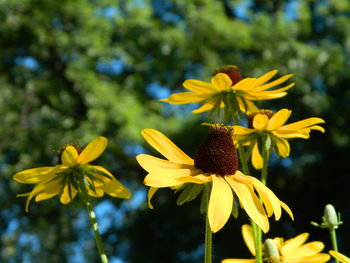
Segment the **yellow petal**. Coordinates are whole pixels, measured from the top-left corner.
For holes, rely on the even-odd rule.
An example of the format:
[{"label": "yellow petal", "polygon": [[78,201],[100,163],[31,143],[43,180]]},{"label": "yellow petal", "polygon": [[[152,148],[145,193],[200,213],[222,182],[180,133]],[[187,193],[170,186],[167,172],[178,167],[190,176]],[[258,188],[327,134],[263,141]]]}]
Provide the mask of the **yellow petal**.
[{"label": "yellow petal", "polygon": [[[178,177],[180,178],[176,179],[184,183],[194,183],[201,184],[206,183],[212,181],[212,176],[211,176],[207,174],[201,174],[202,171],[198,170],[195,170],[194,171],[193,175],[189,176]],[[197,171],[200,173],[196,175],[196,174]]]},{"label": "yellow petal", "polygon": [[217,102],[221,99],[219,96],[215,96],[217,97],[213,97],[205,101],[205,104],[201,106],[201,107],[197,109],[192,111],[192,113],[197,114],[207,111],[212,110]]},{"label": "yellow petal", "polygon": [[75,147],[68,145],[64,150],[61,157],[63,165],[70,167],[71,167],[77,164],[78,153]]},{"label": "yellow petal", "polygon": [[189,176],[193,173],[191,169],[174,169],[172,170],[163,170],[157,171],[150,173],[146,176],[144,180],[144,184],[148,186],[160,188],[163,187],[170,187],[178,185],[182,183],[184,183],[183,182],[179,180],[179,178]]},{"label": "yellow petal", "polygon": [[111,180],[103,186],[101,188],[104,192],[113,197],[120,198],[130,198],[131,196],[131,194],[127,188],[122,184],[113,176]]},{"label": "yellow petal", "polygon": [[104,137],[100,136],[88,144],[80,154],[77,160],[78,163],[85,164],[90,162],[94,160],[100,156],[104,151],[107,145],[107,139]]},{"label": "yellow petal", "polygon": [[32,198],[41,193],[45,191],[45,189],[50,189],[52,185],[59,185],[61,181],[61,178],[57,177],[57,178],[46,181],[40,183],[36,186],[34,188],[30,193],[23,194],[17,196],[27,196],[26,205],[26,212],[30,211],[29,210],[29,204]]},{"label": "yellow petal", "polygon": [[289,156],[290,152],[290,146],[288,141],[282,138],[280,138],[274,137],[273,141],[274,141],[277,148],[277,153],[280,157],[285,158]]},{"label": "yellow petal", "polygon": [[253,121],[253,127],[257,130],[265,130],[267,126],[269,121],[268,117],[264,114],[259,114],[258,112],[258,114],[254,116]]},{"label": "yellow petal", "polygon": [[242,235],[246,245],[253,256],[255,256],[255,250],[254,237],[253,235],[251,226],[244,224],[242,227]]},{"label": "yellow petal", "polygon": [[263,167],[263,159],[259,151],[258,147],[258,143],[255,143],[253,146],[252,155],[251,160],[254,167],[254,168],[258,169],[262,169]]},{"label": "yellow petal", "polygon": [[264,233],[268,232],[269,228],[269,223],[264,209],[261,204],[260,200],[257,197],[254,192],[250,191],[250,189],[246,185],[235,180],[235,176],[225,176],[226,181],[227,181],[237,196],[241,203],[242,207],[246,212],[251,219],[261,228]]},{"label": "yellow petal", "polygon": [[237,181],[238,180],[243,183],[247,183],[247,182],[253,186],[259,194],[264,204],[267,211],[268,216],[271,216],[273,212],[275,215],[275,220],[279,220],[280,217],[282,212],[281,209],[280,201],[272,191],[261,182],[257,179],[255,177],[247,176],[238,171],[235,176]]},{"label": "yellow petal", "polygon": [[154,187],[150,187],[148,193],[148,206],[150,209],[154,209],[153,205],[151,204],[151,200],[154,195],[158,189],[159,188]]},{"label": "yellow petal", "polygon": [[[322,263],[327,262],[330,260],[330,256],[327,254],[323,253],[320,253],[315,255],[299,258],[285,260],[286,263]],[[348,262],[350,263],[350,261]]]},{"label": "yellow petal", "polygon": [[273,115],[269,121],[267,128],[267,129],[271,131],[279,128],[287,121],[290,116],[292,111],[287,109],[281,109]]},{"label": "yellow petal", "polygon": [[60,186],[60,181],[55,180],[53,183],[49,184],[47,184],[45,188],[44,187],[43,192],[39,193],[35,198],[36,203],[37,202],[49,199],[55,196],[59,193],[61,187]]},{"label": "yellow petal", "polygon": [[282,248],[281,247],[281,252],[284,257],[288,257],[293,256],[293,255],[297,249],[298,249],[304,244],[307,239],[309,235],[308,233],[304,233],[297,236],[286,241]]},{"label": "yellow petal", "polygon": [[259,86],[264,83],[271,79],[273,77],[277,74],[278,70],[273,70],[271,71],[270,71],[259,77],[254,84],[254,85]]},{"label": "yellow petal", "polygon": [[239,90],[248,91],[252,89],[257,86],[253,83],[255,83],[257,79],[255,78],[244,78],[244,79],[240,81],[231,87],[232,90]]},{"label": "yellow petal", "polygon": [[279,129],[280,130],[299,130],[305,128],[307,128],[316,124],[320,124],[325,122],[324,120],[320,118],[319,118],[314,117],[310,118],[295,122],[284,126]]},{"label": "yellow petal", "polygon": [[291,210],[284,202],[280,201],[280,204],[282,208],[286,211],[291,218],[293,220],[294,220],[294,216]]},{"label": "yellow petal", "polygon": [[333,257],[337,259],[343,263],[350,263],[350,258],[347,257],[339,252],[332,250],[329,251],[329,252]]},{"label": "yellow petal", "polygon": [[103,190],[99,188],[95,188],[95,190],[93,190],[89,188],[88,191],[88,195],[92,196],[90,197],[98,198],[102,197],[104,195],[104,191]]},{"label": "yellow petal", "polygon": [[198,80],[185,80],[183,84],[184,87],[189,90],[201,93],[214,93],[218,91],[216,90],[215,90],[211,83],[206,82]]},{"label": "yellow petal", "polygon": [[209,201],[208,210],[208,218],[211,229],[213,233],[218,231],[225,225],[231,214],[233,202],[233,194],[231,189],[223,177],[214,175],[212,177],[212,188]]},{"label": "yellow petal", "polygon": [[229,90],[232,84],[232,81],[228,75],[223,73],[219,73],[215,75],[211,80],[212,85],[216,90],[220,91],[224,91]]},{"label": "yellow petal", "polygon": [[168,139],[165,135],[158,131],[153,129],[144,129],[141,133],[148,143],[155,149],[170,161],[181,164],[186,164],[193,165],[194,163],[192,159],[188,156],[173,143]]},{"label": "yellow petal", "polygon": [[55,175],[56,174],[51,172],[55,171],[56,167],[55,167],[49,166],[51,167],[44,167],[28,169],[17,173],[12,178],[18,182],[26,184],[35,184],[40,182],[46,180]]},{"label": "yellow petal", "polygon": [[[60,198],[60,202],[65,205],[71,202],[75,197],[77,193],[77,191],[73,186],[69,186],[68,184],[64,186],[62,191],[61,194]],[[69,190],[71,191],[69,194]]]},{"label": "yellow petal", "polygon": [[[186,165],[181,164],[158,158],[150,155],[145,154],[141,154],[136,157],[137,162],[139,163],[142,168],[149,172],[162,170],[177,169],[186,168]],[[188,167],[193,167],[191,166],[190,166]]]},{"label": "yellow petal", "polygon": [[313,241],[315,242],[310,242],[301,246],[295,250],[290,252],[288,256],[288,258],[292,259],[296,258],[300,258],[310,256],[312,256],[322,251],[324,247],[324,245],[323,243],[318,241]]},{"label": "yellow petal", "polygon": [[289,74],[285,75],[269,83],[258,87],[256,90],[265,90],[276,86],[284,82],[294,75],[295,74]]},{"label": "yellow petal", "polygon": [[[104,183],[104,184],[109,182],[113,177],[113,176],[108,170],[101,166],[90,165],[86,166],[92,171],[94,176],[98,178],[98,179],[102,181],[103,182],[94,181],[94,185],[99,186],[99,183]],[[98,171],[96,171],[92,170],[94,169]],[[101,173],[103,174],[105,175],[101,175]]]},{"label": "yellow petal", "polygon": [[233,127],[232,125],[233,131],[233,137],[235,140],[235,136],[242,136],[249,135],[256,132],[254,129],[247,128],[242,126],[234,125]]},{"label": "yellow petal", "polygon": [[169,98],[165,99],[161,99],[160,101],[167,102],[171,104],[180,104],[198,103],[202,102],[207,99],[215,95],[215,93],[209,93],[189,92],[184,92],[182,93],[178,93],[172,94]]}]

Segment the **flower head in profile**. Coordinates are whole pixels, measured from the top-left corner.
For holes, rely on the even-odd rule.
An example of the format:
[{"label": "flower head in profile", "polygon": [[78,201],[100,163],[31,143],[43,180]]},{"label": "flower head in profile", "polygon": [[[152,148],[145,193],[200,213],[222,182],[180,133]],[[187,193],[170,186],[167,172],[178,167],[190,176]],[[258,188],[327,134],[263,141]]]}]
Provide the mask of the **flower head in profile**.
[{"label": "flower head in profile", "polygon": [[323,119],[314,117],[288,124],[285,124],[290,116],[292,111],[287,109],[282,109],[275,113],[269,110],[260,110],[248,115],[248,127],[237,126],[233,126],[234,132],[234,139],[235,143],[240,143],[243,145],[251,147],[252,154],[252,158],[251,158],[253,166],[257,169],[262,169],[263,164],[262,151],[262,147],[265,147],[267,142],[270,146],[270,149],[276,152],[278,156],[285,158],[289,156],[290,152],[290,146],[287,139],[294,138],[298,138],[309,139],[311,130],[317,130],[323,133],[325,132],[324,128],[317,124],[325,123]]},{"label": "flower head in profile", "polygon": [[221,108],[227,107],[235,111],[240,111],[248,113],[255,111],[257,108],[254,103],[254,101],[276,99],[287,95],[286,90],[290,89],[294,84],[293,83],[281,88],[271,89],[281,84],[294,75],[290,74],[281,77],[273,81],[267,82],[276,75],[279,70],[272,70],[257,78],[243,78],[237,66],[229,65],[218,69],[212,78],[210,83],[198,80],[186,80],[182,85],[191,92],[187,92],[172,94],[170,97],[160,100],[172,104],[181,104],[198,103],[203,104],[201,107],[193,111],[193,113],[201,113],[206,111],[219,112]]},{"label": "flower head in profile", "polygon": [[[324,245],[321,241],[316,241],[305,243],[309,235],[308,233],[304,233],[288,240],[284,241],[284,239],[279,237],[272,239],[273,243],[277,247],[279,255],[279,259],[273,261],[273,262],[288,263],[321,263],[329,261],[330,257],[327,253],[319,253],[324,249]],[[251,227],[248,225],[242,225],[242,232],[243,238],[248,248],[254,257],[255,253],[254,239]],[[254,263],[257,261],[254,259],[225,259],[220,263]],[[266,257],[263,262],[271,262]]]},{"label": "flower head in profile", "polygon": [[48,199],[58,195],[62,204],[67,204],[73,200],[77,194],[85,193],[93,197],[101,197],[106,193],[113,197],[124,198],[129,198],[131,195],[127,188],[120,183],[109,171],[102,167],[89,164],[92,161],[99,157],[105,149],[107,144],[107,139],[104,137],[99,137],[87,145],[80,153],[74,145],[68,145],[62,148],[60,156],[61,165],[51,166],[29,169],[16,173],[13,177],[15,181],[25,184],[37,184],[31,192],[18,195],[27,197],[26,210],[28,212],[30,200],[35,197],[36,202]]},{"label": "flower head in profile", "polygon": [[341,253],[333,250],[329,251],[329,252],[334,258],[338,260],[342,263],[350,263],[350,258],[347,257]]},{"label": "flower head in profile", "polygon": [[213,232],[217,232],[223,227],[230,217],[232,211],[234,199],[234,194],[239,199],[241,206],[247,213],[252,220],[266,233],[269,229],[269,225],[268,218],[274,214],[277,221],[281,216],[281,206],[292,216],[290,209],[276,197],[274,193],[254,177],[247,176],[238,170],[238,163],[236,151],[232,139],[232,130],[224,126],[218,125],[210,128],[210,133],[203,143],[199,147],[193,159],[187,155],[159,131],[151,129],[146,129],[141,132],[148,143],[167,159],[162,159],[146,154],[141,154],[137,156],[137,161],[148,173],[144,180],[144,184],[151,187],[150,198],[153,195],[156,189],[166,187],[177,188],[187,183],[200,184],[211,183],[211,190],[207,214],[210,226]]}]

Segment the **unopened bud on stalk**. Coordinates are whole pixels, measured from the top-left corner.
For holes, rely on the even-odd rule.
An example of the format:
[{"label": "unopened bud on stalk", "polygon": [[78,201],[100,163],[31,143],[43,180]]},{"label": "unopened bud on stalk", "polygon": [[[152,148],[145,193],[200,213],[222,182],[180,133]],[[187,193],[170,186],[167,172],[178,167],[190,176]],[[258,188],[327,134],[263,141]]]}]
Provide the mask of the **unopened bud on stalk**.
[{"label": "unopened bud on stalk", "polygon": [[263,262],[266,263],[282,263],[280,259],[280,257],[278,249],[275,243],[272,239],[266,239],[264,243],[264,257]]},{"label": "unopened bud on stalk", "polygon": [[315,222],[311,222],[312,225],[323,228],[332,228],[337,229],[339,225],[340,225],[343,223],[340,219],[340,215],[337,215],[336,211],[333,205],[329,204],[328,203],[325,207],[324,212],[324,216],[322,216],[323,223],[319,224]]}]

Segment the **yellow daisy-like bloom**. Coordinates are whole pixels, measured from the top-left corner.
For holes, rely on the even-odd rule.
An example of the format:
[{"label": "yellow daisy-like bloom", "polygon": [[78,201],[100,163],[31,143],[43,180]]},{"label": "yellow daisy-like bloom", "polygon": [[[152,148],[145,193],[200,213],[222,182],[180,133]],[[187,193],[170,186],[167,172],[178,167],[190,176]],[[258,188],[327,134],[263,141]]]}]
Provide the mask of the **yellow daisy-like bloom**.
[{"label": "yellow daisy-like bloom", "polygon": [[272,150],[276,152],[279,157],[288,157],[290,153],[290,146],[287,139],[294,138],[298,138],[309,139],[311,130],[317,130],[323,133],[325,132],[324,128],[316,124],[324,123],[324,119],[313,117],[285,125],[285,123],[290,116],[292,111],[287,109],[282,109],[275,113],[273,111],[265,110],[260,110],[249,115],[248,116],[248,127],[237,126],[233,126],[234,132],[234,140],[236,144],[239,142],[246,146],[250,146],[252,150],[252,156],[251,158],[253,166],[257,169],[262,169],[263,164],[262,151],[263,140],[267,140],[269,139],[272,145]]},{"label": "yellow daisy-like bloom", "polygon": [[213,232],[219,231],[229,219],[233,207],[234,195],[239,199],[241,206],[247,213],[252,220],[266,233],[269,229],[269,225],[268,218],[274,214],[276,220],[279,220],[283,208],[293,217],[292,213],[287,205],[282,202],[276,197],[274,193],[254,177],[247,176],[237,170],[238,164],[237,156],[232,137],[232,130],[223,126],[215,126],[210,128],[210,134],[197,150],[194,159],[191,158],[182,151],[164,135],[159,131],[151,129],[146,129],[141,132],[148,143],[168,160],[161,159],[147,154],[141,154],[137,156],[137,161],[148,173],[144,180],[145,185],[150,186],[151,190],[149,198],[151,198],[157,188],[169,187],[176,188],[186,183],[193,183],[202,184],[211,182],[212,185],[207,213],[210,226]]},{"label": "yellow daisy-like bloom", "polygon": [[107,139],[104,137],[99,137],[87,145],[80,153],[73,145],[69,145],[64,148],[61,154],[61,158],[62,164],[52,166],[28,169],[15,174],[12,178],[20,183],[29,184],[37,184],[31,192],[18,195],[18,196],[27,196],[26,209],[28,212],[30,200],[35,197],[36,202],[48,199],[59,195],[61,204],[67,204],[73,200],[80,189],[84,191],[89,195],[93,197],[101,197],[106,193],[113,197],[124,198],[129,198],[131,195],[127,188],[118,181],[111,173],[101,166],[90,165],[89,163],[99,157],[105,149],[107,144]]},{"label": "yellow daisy-like bloom", "polygon": [[338,260],[342,263],[350,263],[350,258],[349,258],[342,254],[336,251],[331,250],[331,251],[328,252],[334,257],[334,258]]},{"label": "yellow daisy-like bloom", "polygon": [[159,100],[173,104],[181,104],[198,103],[203,104],[201,107],[193,111],[193,113],[200,113],[211,110],[218,111],[222,108],[226,107],[248,113],[258,110],[253,101],[276,99],[284,96],[288,93],[284,92],[290,88],[295,84],[293,83],[282,88],[270,89],[284,82],[294,75],[290,74],[281,77],[271,82],[267,82],[277,74],[278,70],[273,70],[257,78],[242,78],[242,77],[237,66],[232,65],[218,69],[215,74],[210,83],[198,80],[186,80],[182,85],[191,92],[186,92],[173,94],[168,98]]},{"label": "yellow daisy-like bloom", "polygon": [[[284,241],[284,239],[279,237],[273,239],[274,242],[279,252],[280,256],[280,263],[320,263],[327,262],[330,258],[329,254],[323,253],[319,253],[323,250],[324,246],[323,242],[316,241],[305,243],[309,235],[308,233],[304,233],[288,240]],[[254,257],[255,253],[254,239],[251,227],[248,225],[242,225],[242,234],[246,245]],[[254,263],[257,261],[254,259],[225,259],[220,263]]]}]

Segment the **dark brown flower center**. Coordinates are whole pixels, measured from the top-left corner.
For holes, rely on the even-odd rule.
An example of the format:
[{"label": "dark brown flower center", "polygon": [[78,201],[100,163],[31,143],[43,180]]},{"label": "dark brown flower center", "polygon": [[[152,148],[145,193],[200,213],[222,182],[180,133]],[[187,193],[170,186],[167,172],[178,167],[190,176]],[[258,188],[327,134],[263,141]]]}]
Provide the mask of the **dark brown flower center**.
[{"label": "dark brown flower center", "polygon": [[228,175],[234,175],[238,168],[238,162],[237,153],[233,142],[232,135],[232,129],[228,127],[216,125],[212,127],[211,126],[209,135],[199,147],[194,157],[194,164],[196,168],[201,170],[205,173],[215,174],[223,176]]},{"label": "dark brown flower center", "polygon": [[253,121],[254,117],[258,114],[262,114],[266,115],[270,120],[275,113],[274,111],[262,109],[262,110],[257,111],[252,113],[252,114],[247,115],[248,127],[249,128],[253,129],[254,128],[253,125]]},{"label": "dark brown flower center", "polygon": [[216,70],[214,75],[218,74],[219,73],[223,73],[227,74],[230,78],[232,82],[232,85],[234,85],[243,79],[238,67],[234,65],[227,65],[229,66],[224,66]]}]

